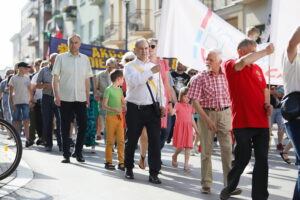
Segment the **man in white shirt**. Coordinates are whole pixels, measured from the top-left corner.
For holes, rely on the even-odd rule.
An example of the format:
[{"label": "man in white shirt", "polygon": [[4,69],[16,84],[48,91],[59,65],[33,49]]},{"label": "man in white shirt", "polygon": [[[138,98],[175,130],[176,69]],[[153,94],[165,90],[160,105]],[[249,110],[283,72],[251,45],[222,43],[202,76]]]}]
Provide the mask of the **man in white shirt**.
[{"label": "man in white shirt", "polygon": [[164,105],[165,103],[164,89],[160,74],[161,66],[154,64],[148,61],[149,53],[149,45],[145,39],[141,39],[136,42],[134,51],[137,57],[137,59],[126,64],[124,68],[124,74],[127,86],[126,96],[127,106],[126,122],[127,126],[126,136],[127,138],[125,146],[125,168],[126,166],[125,178],[129,179],[133,179],[134,177],[132,169],[134,165],[134,154],[137,143],[143,128],[145,126],[147,130],[149,141],[148,161],[150,170],[149,182],[156,184],[160,184],[161,182],[158,176],[161,166],[160,139],[160,126],[161,121],[158,112],[155,111],[153,101],[148,87],[148,85],[152,93],[155,102],[160,102],[160,108],[162,115],[165,115]]},{"label": "man in white shirt", "polygon": [[84,135],[87,127],[87,120],[86,109],[89,105],[89,98],[90,82],[89,78],[92,77],[92,72],[90,62],[86,55],[79,53],[79,50],[81,43],[79,35],[75,34],[69,37],[68,40],[69,52],[64,53],[57,56],[54,65],[52,72],[53,78],[52,82],[54,94],[54,101],[56,105],[60,107],[63,148],[63,158],[62,163],[69,163],[71,154],[70,149],[69,134],[71,121],[75,115],[78,127],[77,142],[76,140],[75,150],[72,157],[76,157],[78,162],[85,162],[82,155],[82,151],[84,139]]},{"label": "man in white shirt", "polygon": [[[300,26],[299,26],[288,43],[288,47],[284,55],[283,60],[283,74],[284,90],[287,95],[293,92],[300,92],[300,49],[299,51],[300,45]],[[300,119],[298,116],[296,119],[288,120],[289,121],[285,124],[287,133],[293,145],[296,157],[298,163],[300,160]],[[294,192],[293,200],[300,199],[300,168],[298,164],[298,175]]]}]

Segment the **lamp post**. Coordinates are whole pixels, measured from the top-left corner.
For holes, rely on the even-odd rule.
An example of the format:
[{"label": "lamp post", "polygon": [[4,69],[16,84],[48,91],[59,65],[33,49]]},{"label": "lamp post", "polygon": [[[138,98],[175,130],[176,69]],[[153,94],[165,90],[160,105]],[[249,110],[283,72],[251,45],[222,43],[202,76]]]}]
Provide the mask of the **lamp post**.
[{"label": "lamp post", "polygon": [[128,33],[129,17],[129,6],[130,0],[124,0],[125,4],[126,12],[126,17],[125,32],[125,50],[128,51]]}]

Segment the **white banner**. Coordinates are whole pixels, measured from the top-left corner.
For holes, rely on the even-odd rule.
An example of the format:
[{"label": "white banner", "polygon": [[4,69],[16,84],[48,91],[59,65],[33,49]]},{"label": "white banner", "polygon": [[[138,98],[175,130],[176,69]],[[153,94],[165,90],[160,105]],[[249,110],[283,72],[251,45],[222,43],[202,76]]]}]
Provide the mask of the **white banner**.
[{"label": "white banner", "polygon": [[226,60],[237,57],[237,43],[246,37],[246,36],[210,10],[198,0],[165,0],[163,3],[160,25],[158,49],[158,55],[162,57],[171,57],[178,58],[180,62],[189,67],[199,70],[205,69],[205,50],[214,49],[218,49],[222,51],[222,56],[223,60]]},{"label": "white banner", "polygon": [[276,82],[282,85],[282,66],[282,58],[283,54],[287,47],[288,42],[291,37],[293,33],[300,24],[300,4],[299,0],[273,0],[272,3],[271,27],[271,36],[270,40],[275,46],[275,52],[271,56],[270,62],[271,70],[271,83]]}]

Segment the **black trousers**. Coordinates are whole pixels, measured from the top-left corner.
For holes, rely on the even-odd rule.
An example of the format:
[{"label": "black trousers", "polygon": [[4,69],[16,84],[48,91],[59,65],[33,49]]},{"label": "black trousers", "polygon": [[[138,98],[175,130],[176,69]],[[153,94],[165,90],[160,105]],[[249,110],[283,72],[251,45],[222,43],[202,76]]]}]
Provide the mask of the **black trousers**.
[{"label": "black trousers", "polygon": [[29,139],[32,141],[34,141],[36,138],[35,134],[37,133],[38,136],[41,140],[43,137],[43,123],[42,119],[41,104],[41,100],[39,99],[34,105],[34,107],[30,109],[30,120],[29,135]]},{"label": "black trousers", "polygon": [[137,144],[143,128],[145,125],[147,132],[149,145],[148,146],[148,160],[150,171],[150,175],[157,175],[161,168],[161,163],[160,140],[160,133],[161,119],[156,115],[152,106],[151,105],[140,108],[136,105],[132,103],[128,102],[127,105],[126,122],[127,126],[125,146],[125,167],[128,169],[132,169],[134,166],[134,155]]},{"label": "black trousers", "polygon": [[231,192],[235,190],[239,182],[240,177],[248,163],[251,157],[251,143],[253,142],[254,153],[255,157],[255,162],[252,179],[252,200],[267,200],[269,195],[268,190],[268,161],[269,139],[269,128],[240,128],[238,129],[232,129],[236,140],[236,146],[234,151],[235,157],[235,163],[228,175],[228,185],[225,189]]},{"label": "black trousers", "polygon": [[43,128],[43,136],[44,140],[46,143],[46,147],[52,147],[53,145],[52,133],[53,127],[53,120],[55,114],[56,122],[56,130],[55,135],[56,133],[57,142],[58,146],[61,146],[61,116],[59,110],[59,108],[55,105],[54,101],[54,97],[49,95],[44,94],[42,98],[42,108]]},{"label": "black trousers", "polygon": [[63,152],[63,156],[65,157],[69,157],[71,156],[69,135],[71,122],[73,119],[75,114],[76,117],[77,127],[78,130],[76,143],[75,148],[75,154],[81,155],[84,141],[84,136],[87,126],[86,102],[71,102],[61,101],[60,114],[61,112],[61,126],[62,132]]}]

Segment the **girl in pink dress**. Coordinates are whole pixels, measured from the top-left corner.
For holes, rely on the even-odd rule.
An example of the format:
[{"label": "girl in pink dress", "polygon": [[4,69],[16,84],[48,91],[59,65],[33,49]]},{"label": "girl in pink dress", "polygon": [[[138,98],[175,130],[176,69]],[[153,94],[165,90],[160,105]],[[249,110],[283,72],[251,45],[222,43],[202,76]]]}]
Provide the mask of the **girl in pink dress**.
[{"label": "girl in pink dress", "polygon": [[178,155],[184,148],[185,150],[184,172],[190,172],[191,170],[188,165],[190,153],[190,151],[193,147],[193,132],[194,134],[193,127],[194,129],[196,134],[199,134],[199,132],[193,117],[194,110],[190,103],[189,105],[190,100],[187,96],[188,89],[189,88],[185,87],[180,89],[179,98],[179,102],[175,104],[173,111],[172,109],[172,114],[176,114],[176,120],[174,128],[173,142],[173,146],[176,147],[176,150],[172,157],[172,166],[176,168],[178,167],[177,158]]}]

